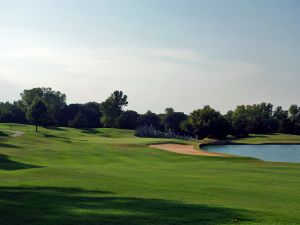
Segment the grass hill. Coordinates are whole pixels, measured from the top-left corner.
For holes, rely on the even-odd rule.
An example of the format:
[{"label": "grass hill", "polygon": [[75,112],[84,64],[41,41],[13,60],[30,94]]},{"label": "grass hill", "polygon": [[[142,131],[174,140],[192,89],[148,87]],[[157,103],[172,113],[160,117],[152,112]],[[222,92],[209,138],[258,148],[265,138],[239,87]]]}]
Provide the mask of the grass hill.
[{"label": "grass hill", "polygon": [[[18,137],[0,137],[0,225],[28,224],[33,225],[61,225],[128,224],[132,225],[149,224],[275,224],[300,224],[300,164],[274,163],[248,158],[216,158],[176,154],[147,147],[148,144],[169,142],[177,140],[143,138],[133,137],[133,131],[113,129],[94,129],[82,130],[67,128],[54,128],[50,129],[40,128],[40,132],[34,132],[34,127],[28,125],[10,124],[0,124],[0,130],[11,132],[22,131],[25,135]],[[251,141],[261,137],[253,137]]]}]

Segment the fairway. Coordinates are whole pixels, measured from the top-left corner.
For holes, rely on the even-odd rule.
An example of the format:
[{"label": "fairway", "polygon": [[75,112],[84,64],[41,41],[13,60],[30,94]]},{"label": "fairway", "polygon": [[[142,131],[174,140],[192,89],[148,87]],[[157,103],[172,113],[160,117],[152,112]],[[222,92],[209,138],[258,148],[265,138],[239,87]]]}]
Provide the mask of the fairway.
[{"label": "fairway", "polygon": [[[34,132],[34,126],[13,124],[1,124],[0,129],[12,134],[16,131],[24,132],[23,136],[13,137],[3,136],[0,140],[0,225],[15,225],[19,224],[30,225],[62,225],[127,224],[131,225],[146,224],[267,224],[277,225],[300,224],[300,164],[274,163],[248,158],[228,158],[178,154],[148,147],[148,144],[175,142],[179,141],[167,139],[135,138],[132,131],[105,128],[83,130],[68,128],[40,128],[38,132]],[[299,141],[299,136],[285,135],[275,135],[275,139],[281,139]],[[245,140],[252,143],[262,141],[267,137],[256,137]],[[268,136],[266,140],[271,141],[274,136]]]}]

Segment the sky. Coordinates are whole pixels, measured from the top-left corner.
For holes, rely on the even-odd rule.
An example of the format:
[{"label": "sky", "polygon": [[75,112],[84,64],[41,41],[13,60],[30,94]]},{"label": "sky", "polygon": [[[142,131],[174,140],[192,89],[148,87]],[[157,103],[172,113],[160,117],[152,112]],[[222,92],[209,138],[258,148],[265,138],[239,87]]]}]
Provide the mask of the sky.
[{"label": "sky", "polygon": [[102,102],[115,90],[121,90],[128,96],[129,104],[127,109],[133,109],[141,113],[145,112],[149,109],[157,113],[163,112],[166,107],[172,107],[176,110],[188,113],[207,104],[224,113],[237,105],[268,102],[288,108],[292,104],[300,104],[300,0],[294,0],[185,0],[55,0],[0,0],[0,101],[17,101],[22,90],[37,87],[51,87],[66,94],[68,103],[82,103],[90,101]]}]

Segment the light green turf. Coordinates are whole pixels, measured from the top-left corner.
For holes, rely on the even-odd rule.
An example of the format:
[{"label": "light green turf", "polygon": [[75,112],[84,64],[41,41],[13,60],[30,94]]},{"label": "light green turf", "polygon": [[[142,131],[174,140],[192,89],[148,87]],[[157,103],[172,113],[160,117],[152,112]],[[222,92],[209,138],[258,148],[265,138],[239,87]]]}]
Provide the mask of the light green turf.
[{"label": "light green turf", "polygon": [[300,144],[300,135],[281,134],[277,133],[275,134],[253,134],[249,135],[249,137],[241,139],[236,139],[232,142],[238,143],[251,144],[268,144],[272,143],[277,144],[275,143],[284,144]]},{"label": "light green turf", "polygon": [[[8,137],[0,139],[0,225],[20,224],[41,225],[51,224],[56,225],[133,224],[236,224],[300,224],[300,164],[272,163],[246,158],[214,158],[197,156],[181,155],[147,147],[149,143],[169,142],[171,140],[139,138],[134,137],[132,131],[109,129],[78,130],[67,128],[42,129],[36,134],[33,126],[1,124],[0,130],[18,130],[24,132],[24,136],[15,138]],[[300,136],[293,136],[295,140]]]}]

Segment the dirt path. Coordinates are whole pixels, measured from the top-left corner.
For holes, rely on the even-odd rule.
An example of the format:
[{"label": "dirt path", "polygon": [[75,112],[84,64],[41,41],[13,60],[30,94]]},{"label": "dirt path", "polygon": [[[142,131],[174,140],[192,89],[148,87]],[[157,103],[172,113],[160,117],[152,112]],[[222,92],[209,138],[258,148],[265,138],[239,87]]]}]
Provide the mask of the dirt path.
[{"label": "dirt path", "polygon": [[182,154],[195,155],[206,156],[225,157],[230,157],[230,155],[228,155],[220,153],[209,152],[201,150],[196,150],[195,151],[194,146],[190,145],[172,144],[157,144],[153,145],[149,145],[149,147],[156,148],[168,151]]}]

